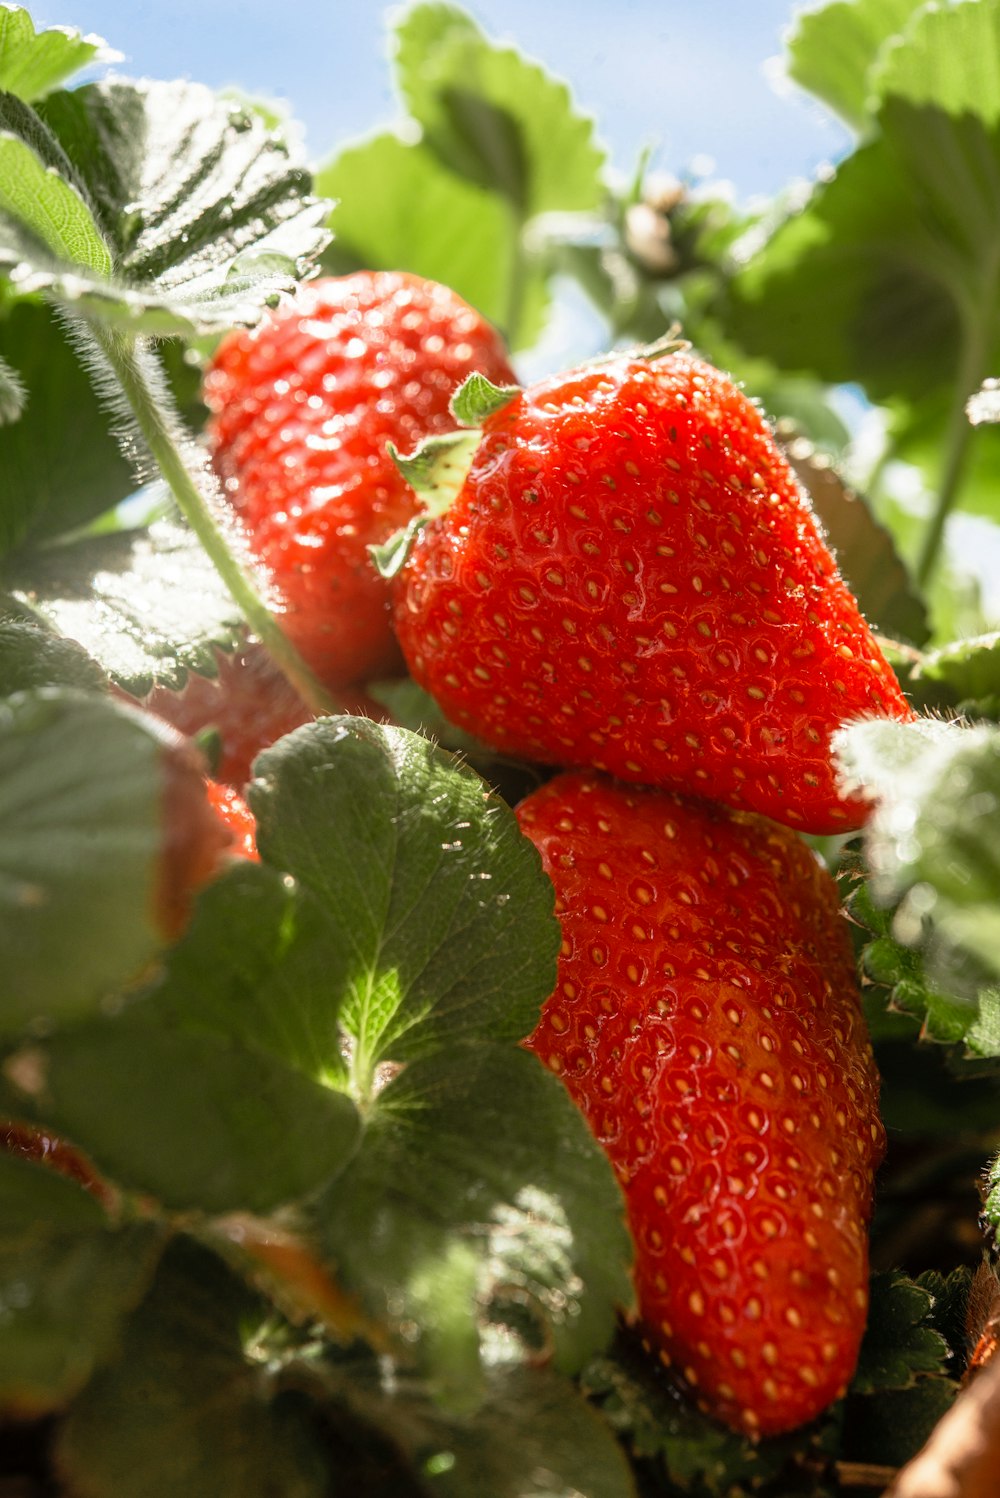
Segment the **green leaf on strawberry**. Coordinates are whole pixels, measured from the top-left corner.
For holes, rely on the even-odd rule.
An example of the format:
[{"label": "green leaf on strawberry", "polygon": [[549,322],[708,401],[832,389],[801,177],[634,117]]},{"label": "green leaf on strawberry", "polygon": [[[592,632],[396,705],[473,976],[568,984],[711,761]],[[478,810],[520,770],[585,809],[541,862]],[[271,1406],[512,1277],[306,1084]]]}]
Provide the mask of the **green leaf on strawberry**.
[{"label": "green leaf on strawberry", "polygon": [[211,1493],[221,1498],[269,1492],[288,1498],[319,1498],[330,1489],[328,1463],[304,1401],[294,1395],[282,1397],[258,1332],[265,1333],[269,1308],[211,1253],[181,1237],[169,1249],[149,1295],[127,1325],[119,1354],[100,1370],[73,1406],[58,1435],[57,1462],[75,1490],[94,1498],[123,1498],[127,1494]]},{"label": "green leaf on strawberry", "polygon": [[162,1242],[160,1230],[152,1224],[135,1223],[113,1228],[99,1202],[79,1185],[53,1170],[0,1152],[0,1296],[5,1310],[0,1322],[0,1404],[7,1413],[29,1418],[60,1407],[80,1390],[92,1373],[116,1348],[124,1320],[147,1288]]},{"label": "green leaf on strawberry", "polygon": [[[0,157],[0,256],[19,288],[44,290],[99,320],[157,334],[219,331],[235,322],[254,322],[271,296],[290,288],[327,241],[321,222],[327,206],[309,195],[310,177],[259,116],[195,83],[131,83],[120,80],[51,95],[38,108],[5,106]],[[198,212],[191,218],[189,187],[198,179]],[[92,216],[81,193],[89,195]]]},{"label": "green leaf on strawberry", "polygon": [[143,696],[156,684],[181,688],[189,669],[211,675],[217,670],[213,647],[234,648],[243,634],[243,618],[193,534],[176,521],[162,519],[143,531],[123,531],[82,540],[13,559],[5,582],[17,598],[57,631],[81,643],[120,687],[136,696]]},{"label": "green leaf on strawberry", "polygon": [[230,1036],[177,1029],[154,1009],[65,1029],[8,1062],[8,1077],[21,1085],[24,1106],[38,1120],[75,1141],[111,1179],[128,1188],[153,1195],[167,1208],[218,1213],[234,1211],[265,1212],[317,1190],[344,1165],[357,1144],[358,1121],[355,1109],[343,1093],[320,1084],[285,1063]]},{"label": "green leaf on strawberry", "polygon": [[331,919],[336,943],[328,974],[331,991],[345,995],[340,1020],[353,1042],[351,1086],[359,1098],[368,1094],[381,1061],[401,1062],[468,1038],[517,1040],[531,1028],[554,979],[558,929],[552,913],[553,893],[531,845],[521,836],[511,812],[478,779],[418,736],[360,719],[328,718],[298,730],[259,756],[247,798],[258,820],[258,844],[263,860],[291,874],[318,897]]},{"label": "green leaf on strawberry", "polygon": [[425,144],[452,170],[476,184],[501,194],[521,220],[542,212],[586,210],[601,202],[604,155],[595,142],[592,121],[576,111],[568,87],[511,48],[491,43],[465,11],[446,3],[423,3],[404,12],[397,26],[395,63],[400,93],[423,132]]},{"label": "green leaf on strawberry", "polygon": [[20,5],[6,3],[0,10],[0,89],[30,102],[52,91],[85,66],[120,61],[120,54],[110,49],[103,39],[93,34],[85,35],[75,28],[56,26],[37,30],[29,12]]},{"label": "green leaf on strawberry", "polygon": [[[562,1087],[528,1055],[506,1046],[471,1040],[411,1063],[381,1090],[367,1112],[361,1148],[344,1174],[316,1205],[317,1225],[328,1255],[374,1315],[397,1326],[412,1321],[430,1273],[452,1255],[463,1295],[454,1315],[474,1330],[477,1308],[494,1303],[494,1315],[503,1323],[511,1306],[552,1337],[556,1367],[571,1372],[607,1343],[617,1306],[631,1302],[629,1239],[623,1223],[623,1203],[604,1157]],[[434,1363],[434,1342],[424,1356]]]},{"label": "green leaf on strawberry", "polygon": [[965,638],[947,644],[922,656],[912,675],[912,685],[915,698],[923,705],[938,708],[954,708],[995,698],[1000,691],[1000,631],[980,636]]}]

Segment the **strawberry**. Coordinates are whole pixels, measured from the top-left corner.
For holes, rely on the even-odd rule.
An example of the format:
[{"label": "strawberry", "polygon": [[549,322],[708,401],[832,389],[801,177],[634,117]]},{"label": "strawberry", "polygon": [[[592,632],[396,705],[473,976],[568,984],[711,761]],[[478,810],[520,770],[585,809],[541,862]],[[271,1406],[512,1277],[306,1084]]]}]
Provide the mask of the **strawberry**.
[{"label": "strawberry", "polygon": [[470,371],[479,370],[501,383],[512,378],[500,337],[472,308],[448,288],[409,274],[361,272],[350,277],[317,281],[305,287],[251,331],[234,333],[222,342],[205,382],[215,465],[247,531],[249,542],[283,600],[282,626],[324,682],[332,688],[398,669],[398,651],[392,635],[387,588],[370,561],[366,547],[384,540],[413,517],[417,503],[386,452],[387,440],[408,449],[425,436],[451,428],[448,399]]},{"label": "strawberry", "polygon": [[253,816],[234,790],[205,779],[205,762],[195,746],[167,724],[149,714],[140,715],[161,743],[162,778],[161,821],[163,832],[154,902],[155,925],[167,941],[178,938],[187,923],[195,893],[218,873],[227,855],[255,857]]},{"label": "strawberry", "polygon": [[396,580],[395,627],[412,674],[456,724],[509,753],[559,765],[594,766],[625,780],[684,789],[815,832],[842,831],[862,824],[868,806],[841,793],[829,746],[831,732],[859,714],[911,718],[912,712],[822,539],[810,505],[759,412],[725,375],[683,351],[655,359],[621,356],[531,386],[489,413],[464,483],[445,512],[427,520]]},{"label": "strawberry", "polygon": [[753,814],[730,812],[676,793],[624,786],[590,771],[560,774],[520,804],[517,815],[553,881],[564,938],[555,987],[527,1044],[564,1082],[606,1150],[625,1192],[636,1249],[636,1289],[644,1339],[696,1394],[703,1409],[750,1435],[778,1433],[810,1420],[842,1393],[854,1369],[867,1312],[867,1238],[874,1172],[885,1148],[877,1107],[877,1078],[860,1006],[850,941],[832,880],[797,835]]},{"label": "strawberry", "polygon": [[209,678],[190,671],[182,691],[177,692],[157,685],[145,699],[143,706],[190,737],[212,729],[219,737],[219,757],[213,768],[218,779],[238,789],[249,781],[252,761],[260,751],[314,716],[299,695],[258,644],[249,644],[234,653],[216,652],[217,676]]},{"label": "strawberry", "polygon": [[209,779],[206,783],[207,799],[218,821],[230,835],[230,846],[227,851],[232,855],[256,861],[258,857],[256,842],[256,822],[249,807],[240,795],[230,786]]}]

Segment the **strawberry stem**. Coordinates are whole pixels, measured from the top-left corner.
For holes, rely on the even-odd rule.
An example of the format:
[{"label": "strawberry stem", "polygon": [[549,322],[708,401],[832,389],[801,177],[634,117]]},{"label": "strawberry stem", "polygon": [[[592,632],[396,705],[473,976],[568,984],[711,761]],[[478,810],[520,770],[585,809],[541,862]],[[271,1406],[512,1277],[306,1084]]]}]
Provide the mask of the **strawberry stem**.
[{"label": "strawberry stem", "polygon": [[182,433],[158,363],[147,340],[139,339],[95,323],[90,326],[91,334],[120,385],[144,441],[183,514],[254,633],[311,710],[318,715],[334,711],[331,699],[281,629],[238,556],[241,538],[235,524],[224,512],[217,481],[200,448]]}]

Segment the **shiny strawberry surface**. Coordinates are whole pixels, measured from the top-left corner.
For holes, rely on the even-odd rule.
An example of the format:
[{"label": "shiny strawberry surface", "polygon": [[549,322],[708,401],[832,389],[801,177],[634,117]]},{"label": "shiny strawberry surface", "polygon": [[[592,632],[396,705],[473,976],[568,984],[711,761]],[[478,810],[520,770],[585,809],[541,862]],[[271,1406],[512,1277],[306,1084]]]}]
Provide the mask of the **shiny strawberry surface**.
[{"label": "shiny strawberry surface", "polygon": [[749,1434],[774,1433],[807,1422],[843,1392],[856,1363],[868,1305],[867,1237],[874,1172],[884,1151],[877,1078],[861,1010],[850,943],[832,880],[798,836],[753,814],[735,814],[677,794],[623,786],[591,772],[560,775],[519,805],[518,816],[555,885],[563,938],[557,985],[528,1044],[563,1081],[607,1151],[626,1195],[636,1250],[636,1285],[644,1338],[711,1413]]},{"label": "shiny strawberry surface", "polygon": [[684,353],[650,362],[625,356],[542,382],[490,417],[466,482],[450,509],[423,529],[396,586],[396,630],[412,673],[456,723],[507,752],[565,766],[591,765],[629,781],[678,787],[815,832],[844,831],[865,821],[867,806],[841,793],[830,751],[830,734],[845,721],[865,715],[910,718],[911,710],[821,536],[811,508],[757,408],[718,370]]},{"label": "shiny strawberry surface", "polygon": [[387,586],[373,568],[367,549],[406,524],[419,506],[385,449],[390,440],[405,454],[424,437],[454,427],[448,407],[451,394],[476,369],[500,384],[513,379],[499,334],[449,288],[410,274],[362,271],[353,276],[310,282],[251,331],[231,334],[220,346],[204,384],[215,465],[247,531],[252,550],[269,573],[281,603],[283,627],[327,685],[338,686],[398,669],[399,659],[391,628]]}]

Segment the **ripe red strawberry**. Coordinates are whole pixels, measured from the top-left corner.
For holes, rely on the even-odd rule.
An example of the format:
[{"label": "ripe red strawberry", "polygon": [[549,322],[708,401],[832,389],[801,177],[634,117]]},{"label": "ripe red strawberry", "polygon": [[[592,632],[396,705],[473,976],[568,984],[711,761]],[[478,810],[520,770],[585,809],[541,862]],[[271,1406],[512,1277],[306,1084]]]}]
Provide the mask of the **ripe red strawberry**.
[{"label": "ripe red strawberry", "polygon": [[227,850],[231,855],[256,861],[259,857],[256,845],[256,821],[249,807],[237,791],[230,786],[209,779],[206,784],[207,797],[217,819],[230,836],[230,844]]},{"label": "ripe red strawberry", "polygon": [[502,383],[512,378],[499,335],[463,300],[443,286],[409,274],[361,272],[348,278],[314,281],[249,332],[234,333],[221,344],[205,382],[216,467],[246,527],[251,548],[269,572],[284,602],[283,627],[324,682],[334,687],[397,669],[398,655],[391,628],[388,592],[366,552],[409,521],[418,505],[385,451],[387,440],[408,451],[423,437],[452,428],[448,398],[469,373],[477,370]]},{"label": "ripe red strawberry", "polygon": [[189,737],[210,729],[218,733],[220,752],[213,771],[218,779],[238,789],[248,782],[252,761],[260,751],[314,716],[299,694],[258,645],[249,644],[234,653],[216,652],[218,674],[213,679],[190,672],[182,690],[178,692],[157,685],[144,701],[145,708],[170,723]]},{"label": "ripe red strawberry", "polygon": [[554,883],[564,939],[556,986],[527,1045],[562,1079],[607,1151],[626,1195],[636,1250],[636,1286],[644,1336],[713,1414],[749,1434],[782,1432],[810,1419],[841,1394],[853,1371],[867,1314],[867,1239],[874,1173],[884,1148],[874,1065],[860,1006],[851,948],[833,882],[797,835],[750,813],[734,813],[673,793],[622,786],[590,771],[560,775],[522,802],[517,814]]},{"label": "ripe red strawberry", "polygon": [[537,384],[488,417],[465,484],[448,509],[423,528],[397,581],[395,627],[411,671],[453,721],[506,752],[563,765],[592,765],[630,781],[672,785],[818,833],[860,826],[866,804],[840,795],[829,748],[830,735],[844,720],[862,715],[913,716],[821,537],[811,508],[759,412],[720,371],[682,352],[654,360],[623,356]]}]

